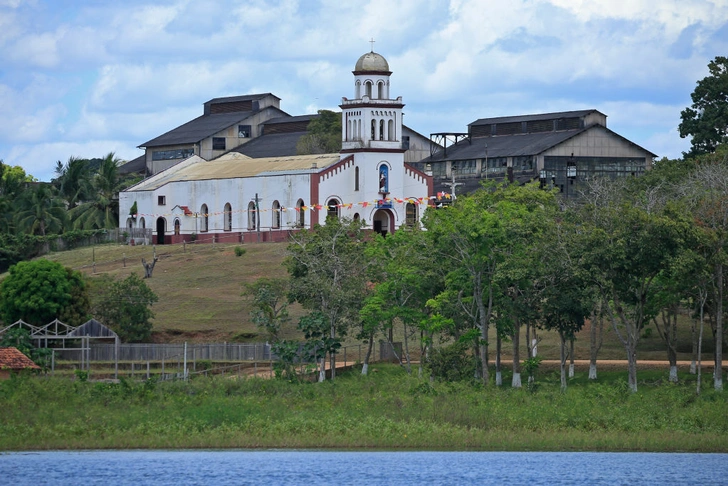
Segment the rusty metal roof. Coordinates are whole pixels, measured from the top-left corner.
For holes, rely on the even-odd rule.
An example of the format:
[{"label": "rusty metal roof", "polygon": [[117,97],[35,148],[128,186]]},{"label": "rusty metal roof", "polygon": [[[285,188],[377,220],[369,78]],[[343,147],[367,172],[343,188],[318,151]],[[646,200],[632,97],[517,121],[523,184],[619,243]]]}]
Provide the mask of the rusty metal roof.
[{"label": "rusty metal roof", "polygon": [[317,172],[339,161],[341,157],[338,153],[334,154],[320,154],[256,158],[251,158],[236,152],[230,152],[215,159],[208,161],[195,156],[152,177],[128,189],[132,191],[154,190],[167,184],[175,182],[226,179],[255,177],[263,174],[268,175],[282,175],[288,173]]}]

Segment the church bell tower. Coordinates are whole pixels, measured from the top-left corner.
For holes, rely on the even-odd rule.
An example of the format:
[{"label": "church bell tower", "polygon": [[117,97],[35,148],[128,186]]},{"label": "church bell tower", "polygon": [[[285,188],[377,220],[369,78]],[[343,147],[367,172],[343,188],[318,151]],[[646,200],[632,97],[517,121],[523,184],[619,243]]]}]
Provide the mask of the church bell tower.
[{"label": "church bell tower", "polygon": [[390,99],[390,72],[388,63],[384,57],[372,51],[361,56],[356,63],[354,74],[355,92],[354,99],[342,98],[342,153],[368,152],[405,152],[402,148],[402,109],[404,105],[401,97]]}]

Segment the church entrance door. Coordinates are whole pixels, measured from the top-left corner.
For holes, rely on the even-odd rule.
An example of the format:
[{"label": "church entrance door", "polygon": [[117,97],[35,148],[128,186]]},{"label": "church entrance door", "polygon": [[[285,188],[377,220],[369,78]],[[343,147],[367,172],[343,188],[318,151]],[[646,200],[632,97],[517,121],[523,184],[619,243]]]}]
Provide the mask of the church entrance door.
[{"label": "church entrance door", "polygon": [[394,231],[392,225],[393,219],[391,213],[387,210],[379,209],[381,210],[376,211],[373,217],[373,227],[374,231],[385,236],[390,232]]}]

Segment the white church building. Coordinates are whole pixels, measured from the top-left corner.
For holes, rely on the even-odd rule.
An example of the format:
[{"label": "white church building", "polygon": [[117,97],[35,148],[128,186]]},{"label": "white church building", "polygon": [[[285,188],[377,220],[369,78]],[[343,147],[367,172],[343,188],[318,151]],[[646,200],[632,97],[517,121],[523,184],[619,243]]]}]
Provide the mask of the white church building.
[{"label": "white church building", "polygon": [[390,98],[390,70],[385,57],[370,51],[359,58],[354,69],[354,99],[342,98],[342,149],[340,153],[252,158],[233,150],[211,160],[192,155],[156,173],[119,194],[120,226],[133,236],[141,229],[152,229],[152,243],[166,244],[186,241],[229,242],[286,241],[290,232],[324,223],[328,217],[362,219],[371,230],[385,234],[401,227],[418,224],[433,194],[433,178],[404,161],[410,138],[403,135],[402,112],[404,105],[401,97]]}]

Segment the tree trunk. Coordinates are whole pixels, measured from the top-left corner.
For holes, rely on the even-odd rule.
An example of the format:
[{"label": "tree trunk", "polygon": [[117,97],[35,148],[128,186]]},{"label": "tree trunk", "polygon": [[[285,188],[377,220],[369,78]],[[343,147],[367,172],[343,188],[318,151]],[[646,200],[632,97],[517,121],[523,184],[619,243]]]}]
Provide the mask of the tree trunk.
[{"label": "tree trunk", "polygon": [[369,340],[362,368],[362,375],[368,375],[368,368],[371,355],[373,347],[374,339],[374,333],[369,335]]},{"label": "tree trunk", "polygon": [[319,367],[319,382],[324,382],[325,380],[325,355],[321,357]]},{"label": "tree trunk", "polygon": [[403,322],[404,336],[404,345],[405,349],[404,350],[406,366],[407,373],[411,375],[411,366],[410,355],[408,345],[408,331],[406,322]]},{"label": "tree trunk", "polygon": [[702,345],[704,325],[704,308],[706,299],[701,297],[700,316],[700,321],[698,343],[698,352],[697,359],[698,357],[697,370],[697,381],[696,394],[699,395],[701,390],[701,382],[702,360]]},{"label": "tree trunk", "polygon": [[561,391],[565,392],[567,388],[566,371],[566,341],[564,335],[561,333],[559,333],[560,337],[560,371]]},{"label": "tree trunk", "polygon": [[722,369],[722,357],[723,335],[723,264],[719,262],[715,266],[716,294],[716,316],[715,357],[714,380],[714,388],[717,390],[723,390]]},{"label": "tree trunk", "polygon": [[696,365],[698,348],[697,327],[697,319],[692,319],[691,330],[692,350],[691,355],[690,374],[696,374]]},{"label": "tree trunk", "polygon": [[628,369],[629,367],[628,378],[629,388],[633,393],[637,391],[637,385],[636,362],[636,343],[630,342],[628,346],[627,352],[628,358]]},{"label": "tree trunk", "polygon": [[496,337],[496,376],[495,378],[496,382],[496,386],[502,386],[501,356],[501,352],[502,340],[500,334],[496,331],[497,336]]},{"label": "tree trunk", "polygon": [[603,318],[601,308],[601,304],[598,309],[595,309],[592,313],[592,317],[590,325],[590,363],[588,380],[597,380],[597,359],[598,353],[602,345],[603,331]]},{"label": "tree trunk", "polygon": [[[519,354],[520,338],[520,327],[518,324],[512,338],[513,350],[513,365],[512,388],[522,388],[521,377],[520,358]],[[527,326],[527,335],[528,333],[528,324]]]},{"label": "tree trunk", "polygon": [[570,362],[569,367],[569,375],[568,373],[569,378],[573,378],[574,376],[574,338],[570,338],[570,345],[569,358]]}]

